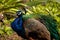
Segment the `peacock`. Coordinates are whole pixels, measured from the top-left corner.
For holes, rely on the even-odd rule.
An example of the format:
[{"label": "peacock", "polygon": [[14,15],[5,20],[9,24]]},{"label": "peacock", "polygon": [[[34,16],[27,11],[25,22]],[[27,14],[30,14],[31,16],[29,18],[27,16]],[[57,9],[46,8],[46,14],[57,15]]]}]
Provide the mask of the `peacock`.
[{"label": "peacock", "polygon": [[[30,36],[32,39],[45,40],[52,40],[53,37],[55,40],[59,40],[58,31],[57,33],[56,26],[57,26],[55,20],[51,17],[43,15],[37,14],[39,15],[34,14],[26,15],[22,15],[24,14],[20,11],[18,11],[17,14],[18,16],[11,24],[12,29],[20,36],[25,39],[28,39],[29,40]],[[51,20],[50,21],[50,19],[51,19]],[[53,23],[52,24],[52,22],[53,22]]]}]

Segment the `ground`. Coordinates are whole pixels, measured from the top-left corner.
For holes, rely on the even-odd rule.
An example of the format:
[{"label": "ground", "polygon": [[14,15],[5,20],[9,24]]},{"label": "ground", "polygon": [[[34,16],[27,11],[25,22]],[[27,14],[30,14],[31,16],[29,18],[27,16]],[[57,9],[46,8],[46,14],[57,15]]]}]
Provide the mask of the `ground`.
[{"label": "ground", "polygon": [[23,39],[14,32],[13,34],[9,36],[5,35],[4,36],[0,36],[0,40],[21,40]]}]

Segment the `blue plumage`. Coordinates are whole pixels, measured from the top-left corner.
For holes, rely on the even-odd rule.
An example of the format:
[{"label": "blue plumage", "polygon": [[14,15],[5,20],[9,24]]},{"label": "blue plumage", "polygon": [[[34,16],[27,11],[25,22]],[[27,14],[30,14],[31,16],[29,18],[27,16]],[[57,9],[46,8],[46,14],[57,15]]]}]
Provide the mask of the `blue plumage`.
[{"label": "blue plumage", "polygon": [[11,25],[14,30],[15,31],[22,30],[23,29],[22,24],[23,24],[22,17],[18,17],[20,18],[17,18],[13,21]]},{"label": "blue plumage", "polygon": [[20,36],[23,36],[21,37],[25,38],[25,31],[23,27],[23,24],[22,15],[21,11],[18,11],[17,14],[18,16],[11,24],[12,29]]}]

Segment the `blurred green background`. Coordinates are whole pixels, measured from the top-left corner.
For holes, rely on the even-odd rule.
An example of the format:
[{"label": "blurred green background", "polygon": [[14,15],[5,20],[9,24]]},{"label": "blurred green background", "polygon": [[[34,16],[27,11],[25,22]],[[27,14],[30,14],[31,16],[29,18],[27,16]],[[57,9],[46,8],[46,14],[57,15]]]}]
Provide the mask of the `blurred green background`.
[{"label": "blurred green background", "polygon": [[[3,23],[0,23],[1,24],[0,27],[0,35],[2,36],[6,35],[10,36],[14,31],[13,31],[10,26],[11,22],[15,19],[13,18],[16,18],[16,14],[15,16],[17,10],[19,10],[19,9],[23,11],[24,13],[23,8],[26,8],[27,12],[24,16],[32,14],[38,14],[47,15],[51,15],[48,17],[51,17],[55,19],[56,20],[58,33],[60,34],[60,0],[0,0],[0,14],[3,14],[4,16],[4,21],[3,19],[4,23],[4,26]],[[38,17],[37,15],[36,19]],[[47,19],[47,21],[48,21],[48,20]]]}]

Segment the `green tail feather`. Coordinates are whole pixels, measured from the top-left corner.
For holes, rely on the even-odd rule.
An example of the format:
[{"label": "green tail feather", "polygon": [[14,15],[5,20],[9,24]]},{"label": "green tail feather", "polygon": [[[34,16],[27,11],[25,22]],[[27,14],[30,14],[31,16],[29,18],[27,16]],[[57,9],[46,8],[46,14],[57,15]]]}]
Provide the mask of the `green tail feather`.
[{"label": "green tail feather", "polygon": [[51,33],[51,37],[56,38],[54,39],[59,40],[59,36],[57,28],[57,24],[53,17],[49,16],[41,15],[41,17],[44,21],[45,24],[47,28],[50,32]]}]

